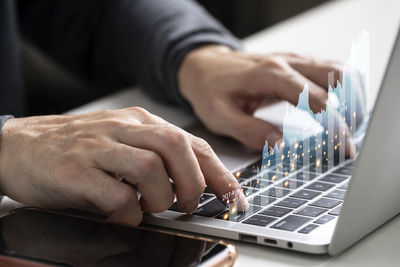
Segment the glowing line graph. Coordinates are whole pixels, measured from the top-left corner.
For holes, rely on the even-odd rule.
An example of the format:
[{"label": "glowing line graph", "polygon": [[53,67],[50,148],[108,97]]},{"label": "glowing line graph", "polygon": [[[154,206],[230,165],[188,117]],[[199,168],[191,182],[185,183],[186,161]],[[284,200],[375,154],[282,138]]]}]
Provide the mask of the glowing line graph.
[{"label": "glowing line graph", "polygon": [[[263,149],[261,166],[257,167],[256,186],[261,191],[267,188],[272,188],[278,183],[282,183],[282,190],[276,190],[275,195],[280,198],[279,194],[284,194],[283,188],[294,189],[299,186],[291,179],[291,174],[301,169],[304,170],[305,166],[310,166],[308,171],[303,172],[302,181],[306,182],[313,178],[312,173],[321,173],[345,161],[352,148],[357,148],[352,152],[356,153],[363,138],[368,120],[368,110],[367,103],[369,79],[369,34],[363,30],[357,40],[353,43],[349,59],[343,68],[341,81],[333,81],[333,73],[328,74],[329,84],[336,84],[336,88],[328,87],[328,98],[325,109],[315,114],[311,110],[309,104],[309,85],[305,84],[296,107],[288,106],[283,123],[283,138],[281,142],[276,143],[274,147],[270,147],[267,140]],[[310,132],[305,129],[293,129],[291,122],[299,118],[298,113],[302,111],[308,112],[321,127],[315,128],[310,137]],[[229,203],[229,212],[222,214],[222,219],[236,221],[239,213],[236,207],[236,203]],[[250,189],[246,181],[242,186],[243,191]],[[250,214],[252,214],[255,206],[250,205]],[[235,177],[240,179],[241,173],[236,172]],[[353,140],[354,146],[350,145],[349,140]],[[283,182],[278,180],[287,177]]]}]

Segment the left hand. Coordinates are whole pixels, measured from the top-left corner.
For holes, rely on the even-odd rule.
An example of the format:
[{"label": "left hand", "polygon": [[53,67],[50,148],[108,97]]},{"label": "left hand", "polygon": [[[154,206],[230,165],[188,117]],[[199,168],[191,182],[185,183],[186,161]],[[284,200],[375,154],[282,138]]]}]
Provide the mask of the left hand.
[{"label": "left hand", "polygon": [[[214,45],[207,45],[189,52],[183,60],[178,76],[179,87],[182,95],[192,106],[197,115],[209,129],[215,133],[232,137],[246,145],[257,150],[262,150],[266,139],[271,147],[282,138],[282,132],[275,126],[263,120],[253,117],[255,110],[267,102],[286,100],[293,104],[297,105],[299,95],[307,82],[309,89],[309,102],[311,110],[316,113],[324,109],[328,96],[328,73],[333,73],[333,80],[338,81],[341,77],[341,64],[335,62],[319,60],[295,54],[284,54],[254,55],[238,51],[234,51],[224,46]],[[346,145],[346,154],[352,155],[351,145]],[[350,137],[348,129],[345,124],[342,129],[346,129],[346,137]],[[350,138],[345,139],[350,142]]]}]

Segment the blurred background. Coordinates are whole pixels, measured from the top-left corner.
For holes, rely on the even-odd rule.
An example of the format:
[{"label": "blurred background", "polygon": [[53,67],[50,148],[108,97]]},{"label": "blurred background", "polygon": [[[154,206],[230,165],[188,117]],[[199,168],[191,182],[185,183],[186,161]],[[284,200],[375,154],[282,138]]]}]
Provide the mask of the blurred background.
[{"label": "blurred background", "polygon": [[219,20],[237,37],[242,38],[259,31],[263,29],[307,10],[318,5],[328,1],[329,0],[309,0],[305,1],[285,0],[221,0],[217,1],[213,0],[198,0],[211,14]]},{"label": "blurred background", "polygon": [[[84,81],[78,79],[47,58],[28,43],[23,42],[22,47],[22,51],[25,85],[28,89],[27,99],[29,115],[59,114],[113,92],[100,91]],[[305,1],[287,0],[217,0],[197,0],[202,5],[227,28],[236,36],[241,39],[259,31],[314,7],[328,1],[329,0],[309,0]],[[54,88],[57,88],[57,94],[53,94]]]}]

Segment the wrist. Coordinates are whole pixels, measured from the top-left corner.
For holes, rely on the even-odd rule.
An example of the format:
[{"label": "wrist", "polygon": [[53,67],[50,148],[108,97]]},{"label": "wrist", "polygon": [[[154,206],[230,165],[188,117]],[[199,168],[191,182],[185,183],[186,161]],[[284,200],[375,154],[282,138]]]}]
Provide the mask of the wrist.
[{"label": "wrist", "polygon": [[178,81],[178,87],[181,94],[187,101],[191,102],[191,98],[192,92],[199,84],[199,82],[203,81],[208,78],[206,77],[212,67],[211,64],[215,63],[215,59],[224,55],[231,53],[233,50],[227,46],[219,45],[204,45],[193,50],[187,53],[182,62],[178,71],[177,77]]},{"label": "wrist", "polygon": [[226,46],[220,45],[206,45],[193,50],[187,54],[183,60],[178,73],[178,84],[180,93],[186,101],[193,105],[202,96],[208,93],[213,94],[212,90],[216,87],[230,88],[235,87],[243,87],[246,83],[248,78],[246,74],[250,70],[254,69],[257,64],[257,60],[252,56],[243,52],[234,50]]},{"label": "wrist", "polygon": [[4,152],[4,145],[5,141],[4,140],[8,130],[9,126],[12,122],[14,120],[12,116],[6,116],[1,118],[0,127],[0,195],[4,195],[3,187],[4,173],[4,168],[6,168],[6,164],[4,162],[7,155],[5,154],[8,154]]}]

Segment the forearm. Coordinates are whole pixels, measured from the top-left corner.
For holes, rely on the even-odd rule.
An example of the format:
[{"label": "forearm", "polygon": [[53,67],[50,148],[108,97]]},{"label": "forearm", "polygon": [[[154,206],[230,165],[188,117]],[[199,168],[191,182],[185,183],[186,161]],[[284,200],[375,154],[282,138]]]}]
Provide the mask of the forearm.
[{"label": "forearm", "polygon": [[[184,103],[178,90],[177,73],[182,60],[188,52],[204,44],[220,44],[237,49],[241,44],[220,24],[193,1],[171,0],[167,1],[157,0],[138,0],[98,1],[67,5],[63,8],[62,3],[42,0],[34,4],[28,3],[26,8],[22,8],[22,20],[21,27],[24,34],[58,61],[63,63],[71,70],[84,76],[98,85],[115,87],[130,86],[136,82],[154,97],[176,103]],[[74,23],[71,27],[71,14],[76,16],[80,23]],[[39,18],[43,15],[48,16],[47,20]],[[42,7],[35,10],[35,5]],[[48,19],[55,23],[47,23]]]},{"label": "forearm", "polygon": [[[117,71],[121,78],[128,83],[134,80],[153,97],[175,103],[184,103],[178,90],[177,79],[177,73],[182,60],[189,51],[201,45],[211,43],[221,44],[235,48],[240,46],[238,41],[233,37],[217,22],[193,1],[172,0],[168,1],[150,0],[126,1],[122,0],[115,2],[103,19],[99,36],[96,59],[100,61],[95,66],[104,66],[103,61],[110,63],[109,67]],[[107,72],[103,69],[99,69],[98,73]]]}]

